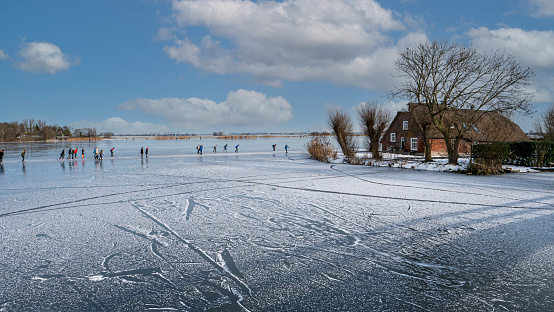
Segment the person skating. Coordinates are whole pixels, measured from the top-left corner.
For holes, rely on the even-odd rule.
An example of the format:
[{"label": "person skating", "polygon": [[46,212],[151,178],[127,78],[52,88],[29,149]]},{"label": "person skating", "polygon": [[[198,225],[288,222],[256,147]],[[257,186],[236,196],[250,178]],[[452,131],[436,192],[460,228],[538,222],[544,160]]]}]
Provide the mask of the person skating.
[{"label": "person skating", "polygon": [[65,156],[65,149],[62,149],[59,159],[59,160],[63,160]]},{"label": "person skating", "polygon": [[101,161],[103,158],[103,149],[101,149],[99,155]]},{"label": "person skating", "polygon": [[97,159],[98,161],[99,157],[99,151],[97,147],[95,147],[94,150],[94,155],[95,159]]},{"label": "person skating", "polygon": [[113,146],[111,150],[110,148],[111,156],[114,156],[113,151],[114,151],[114,147]]},{"label": "person skating", "polygon": [[78,149],[77,147],[74,151],[74,155],[73,153],[74,158],[77,158],[78,156]]},{"label": "person skating", "polygon": [[225,144],[224,147],[224,151],[227,152],[227,148],[228,144]]},{"label": "person skating", "polygon": [[288,153],[288,145],[285,145],[285,149],[287,155]]},{"label": "person skating", "polygon": [[197,148],[197,154],[200,154],[200,145],[197,145],[196,150]]},{"label": "person skating", "polygon": [[217,146],[216,144],[213,148],[213,152],[216,153],[217,151]]},{"label": "person skating", "polygon": [[238,153],[238,149],[239,145],[238,143],[235,148],[235,153]]},{"label": "person skating", "polygon": [[141,147],[140,153],[141,155],[141,159],[143,157],[144,151],[143,147]]},{"label": "person skating", "polygon": [[273,144],[272,146],[273,150],[274,152],[276,148],[276,144]]},{"label": "person skating", "polygon": [[0,163],[4,162],[3,161],[4,152],[3,148],[0,152]]},{"label": "person skating", "polygon": [[25,157],[25,153],[26,153],[24,149],[22,153],[21,152],[22,162],[24,162]]},{"label": "person skating", "polygon": [[199,148],[199,154],[202,155],[203,151],[203,145],[200,145]]},{"label": "person skating", "polygon": [[145,151],[145,157],[148,158],[148,152],[149,148],[147,147]]},{"label": "person skating", "polygon": [[82,155],[82,159],[84,159],[85,151],[83,146],[82,148],[82,152],[81,150]]}]

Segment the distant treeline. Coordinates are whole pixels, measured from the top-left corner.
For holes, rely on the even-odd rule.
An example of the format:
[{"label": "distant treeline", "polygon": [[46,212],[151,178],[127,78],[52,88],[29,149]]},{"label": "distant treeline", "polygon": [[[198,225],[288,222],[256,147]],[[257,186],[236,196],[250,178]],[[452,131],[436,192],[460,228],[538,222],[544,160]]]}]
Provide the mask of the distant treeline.
[{"label": "distant treeline", "polygon": [[[47,125],[43,120],[26,119],[21,122],[16,121],[10,122],[4,122],[0,123],[0,142],[34,141],[43,141],[58,137],[97,137],[96,128],[85,128],[72,130],[70,127],[66,126],[52,125]],[[106,135],[113,135],[113,133],[103,134]]]}]

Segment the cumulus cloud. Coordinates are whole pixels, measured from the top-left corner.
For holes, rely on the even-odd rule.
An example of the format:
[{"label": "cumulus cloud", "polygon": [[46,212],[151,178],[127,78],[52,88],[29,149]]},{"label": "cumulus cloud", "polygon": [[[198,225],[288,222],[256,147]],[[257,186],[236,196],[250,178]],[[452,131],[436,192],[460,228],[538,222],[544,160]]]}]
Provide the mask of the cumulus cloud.
[{"label": "cumulus cloud", "polygon": [[169,131],[168,127],[164,125],[159,125],[137,121],[135,122],[129,122],[119,117],[112,117],[102,121],[82,121],[71,123],[70,126],[77,129],[80,128],[96,128],[98,132],[112,132],[116,134],[140,134],[161,133]]},{"label": "cumulus cloud", "polygon": [[554,15],[554,1],[550,0],[529,0],[529,1],[531,8],[532,15],[538,17],[553,17]]},{"label": "cumulus cloud", "polygon": [[279,97],[268,97],[262,93],[240,89],[228,93],[226,101],[218,103],[208,99],[190,98],[186,99],[176,98],[148,99],[138,98],[118,105],[118,109],[129,111],[141,111],[151,115],[162,116],[173,125],[183,129],[190,128],[200,129],[215,126],[243,126],[250,127],[272,125],[284,122],[292,119],[292,108],[285,98]]},{"label": "cumulus cloud", "polygon": [[[392,81],[393,61],[400,46],[387,33],[407,30],[405,24],[396,18],[391,10],[384,9],[374,0],[324,0],[246,1],[221,0],[205,1],[174,1],[173,6],[176,27],[205,27],[210,34],[197,41],[187,37],[175,40],[163,50],[178,62],[188,63],[205,71],[221,74],[234,73],[249,73],[259,82],[280,87],[283,81],[311,81],[316,80],[380,90],[390,87]],[[403,41],[427,40],[424,33],[407,33]]]},{"label": "cumulus cloud", "polygon": [[476,29],[472,28],[466,34],[471,38],[472,42],[481,47],[493,50],[505,50],[513,54],[527,65],[534,67],[539,70],[544,69],[550,69],[554,68],[554,31],[540,31],[534,30],[528,31],[517,28],[509,28],[491,29],[484,27]]},{"label": "cumulus cloud", "polygon": [[26,72],[55,74],[60,71],[66,70],[70,68],[70,66],[76,66],[79,61],[66,54],[62,53],[61,49],[52,43],[46,42],[31,42],[29,43],[25,43],[23,48],[19,52],[20,59],[16,64],[17,67]]},{"label": "cumulus cloud", "polygon": [[5,60],[9,58],[9,55],[2,50],[0,48],[0,61]]},{"label": "cumulus cloud", "polygon": [[509,28],[491,29],[484,27],[476,29],[471,29],[466,33],[474,44],[484,49],[505,51],[512,54],[520,61],[522,65],[531,67],[536,73],[536,78],[533,84],[528,87],[529,92],[534,95],[533,102],[550,102],[554,100],[554,86],[552,74],[554,67],[554,31],[542,31],[532,30],[528,31],[517,28]]}]

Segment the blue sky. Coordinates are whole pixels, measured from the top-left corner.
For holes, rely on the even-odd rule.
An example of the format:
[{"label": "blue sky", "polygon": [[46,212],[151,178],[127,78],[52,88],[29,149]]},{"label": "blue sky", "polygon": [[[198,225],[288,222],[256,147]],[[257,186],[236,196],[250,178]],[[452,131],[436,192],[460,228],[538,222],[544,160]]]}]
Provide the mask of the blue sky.
[{"label": "blue sky", "polygon": [[531,130],[534,119],[554,101],[554,0],[461,1],[410,0],[376,1],[369,0],[197,1],[144,0],[50,1],[34,1],[20,0],[0,2],[0,121],[40,119],[50,124],[69,125],[74,128],[96,127],[98,131],[125,133],[189,132],[193,133],[266,131],[271,132],[326,130],[327,108],[341,106],[355,118],[354,108],[362,102],[377,100],[394,112],[406,104],[400,99],[390,100],[385,94],[399,84],[393,63],[398,51],[412,44],[433,39],[472,43],[484,50],[504,50],[535,71],[536,77],[530,88],[535,94],[534,103],[537,113],[531,117],[519,117],[514,120],[526,131]]}]

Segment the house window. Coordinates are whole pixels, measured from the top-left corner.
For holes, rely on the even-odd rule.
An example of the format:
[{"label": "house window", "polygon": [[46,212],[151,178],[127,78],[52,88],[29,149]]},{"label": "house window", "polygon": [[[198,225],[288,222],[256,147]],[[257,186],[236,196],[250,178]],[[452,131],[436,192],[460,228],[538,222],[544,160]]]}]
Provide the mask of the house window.
[{"label": "house window", "polygon": [[403,126],[402,130],[408,130],[408,121],[403,121]]},{"label": "house window", "polygon": [[390,136],[390,142],[396,142],[396,133],[391,133]]},{"label": "house window", "polygon": [[411,138],[411,150],[413,151],[417,151],[418,149],[418,139],[416,138]]},{"label": "house window", "polygon": [[405,137],[401,137],[401,147],[400,147],[403,151],[405,148]]}]

